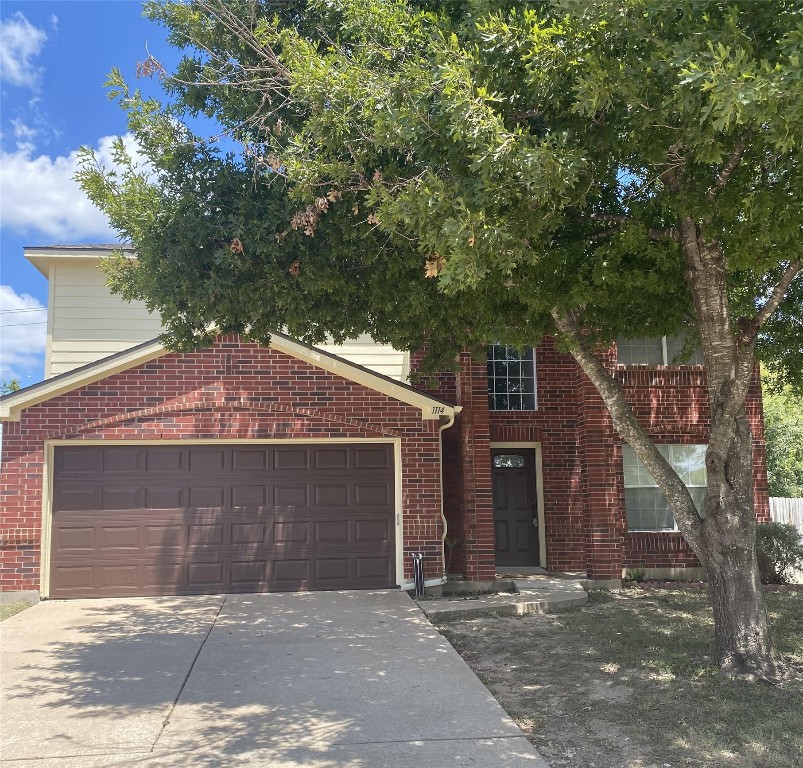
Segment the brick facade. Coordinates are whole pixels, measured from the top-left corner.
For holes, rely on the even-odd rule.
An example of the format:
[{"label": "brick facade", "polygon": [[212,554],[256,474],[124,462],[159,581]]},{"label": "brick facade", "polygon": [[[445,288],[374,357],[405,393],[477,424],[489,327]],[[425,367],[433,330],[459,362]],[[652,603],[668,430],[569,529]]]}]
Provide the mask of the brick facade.
[{"label": "brick facade", "polygon": [[[699,566],[698,560],[678,532],[627,532],[621,442],[601,397],[570,356],[558,352],[552,339],[546,339],[536,350],[537,411],[488,411],[486,363],[462,359],[460,374],[443,376],[439,392],[454,387],[463,410],[457,418],[459,441],[452,440],[444,454],[445,506],[450,538],[456,539],[449,570],[471,580],[488,578],[493,565],[493,514],[490,490],[490,446],[496,442],[540,445],[545,530],[546,568],[556,571],[582,572],[597,580],[619,579],[626,567],[671,568]],[[704,368],[695,366],[615,366],[615,349],[601,355],[621,383],[642,425],[658,443],[706,443],[709,420]],[[754,437],[755,511],[760,522],[770,519],[760,385],[756,375],[746,406]]]},{"label": "brick facade", "polygon": [[[448,527],[446,555],[450,571],[473,581],[490,581],[495,573],[491,454],[493,444],[525,444],[539,447],[544,527],[541,532],[548,570],[584,573],[598,580],[619,579],[626,567],[662,568],[696,566],[698,561],[678,532],[627,532],[620,439],[600,396],[570,356],[560,353],[549,338],[536,349],[537,411],[489,411],[486,364],[462,355],[459,373],[444,375],[433,393],[463,408],[454,426],[439,432],[438,420],[422,420],[421,410],[274,349],[263,348],[232,336],[220,338],[211,349],[189,354],[169,354],[25,409],[21,421],[4,423],[0,498],[4,512],[0,529],[0,591],[39,590],[46,441],[277,440],[384,439],[400,441],[404,566],[404,579],[412,579],[410,551],[424,552],[427,579],[443,575],[441,493]],[[692,366],[616,367],[613,350],[603,357],[618,378],[641,423],[658,443],[706,443],[709,423],[704,369]],[[758,520],[770,519],[760,387],[756,376],[747,404],[754,437],[755,502]]]},{"label": "brick facade", "polygon": [[442,532],[438,420],[422,420],[421,410],[275,350],[240,342],[237,336],[222,337],[211,349],[189,354],[171,353],[26,409],[19,422],[6,422],[3,427],[2,475],[0,485],[3,513],[0,534],[0,591],[39,590],[45,441],[67,440],[144,441],[185,440],[365,439],[400,439],[403,536],[405,578],[412,579],[410,551],[424,552],[427,579],[442,576],[441,538]]}]

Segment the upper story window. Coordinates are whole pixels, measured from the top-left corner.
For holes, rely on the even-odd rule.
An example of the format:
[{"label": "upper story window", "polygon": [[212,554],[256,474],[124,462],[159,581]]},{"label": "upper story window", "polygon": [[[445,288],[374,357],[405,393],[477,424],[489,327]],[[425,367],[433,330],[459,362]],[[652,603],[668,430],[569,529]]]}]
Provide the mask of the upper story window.
[{"label": "upper story window", "polygon": [[623,365],[671,365],[675,364],[690,365],[704,365],[702,351],[698,346],[690,357],[680,362],[675,362],[681,355],[685,342],[685,335],[649,338],[631,339],[617,338],[617,346],[618,364]]},{"label": "upper story window", "polygon": [[[666,498],[649,472],[636,455],[631,447],[623,444],[622,451],[626,511],[629,531],[671,531],[678,529]],[[659,445],[658,449],[678,474],[688,489],[698,510],[702,512],[707,486],[705,462],[706,445],[678,445]]]},{"label": "upper story window", "polygon": [[535,369],[533,349],[521,354],[513,348],[501,345],[492,345],[488,351],[488,386],[490,410],[536,410]]}]

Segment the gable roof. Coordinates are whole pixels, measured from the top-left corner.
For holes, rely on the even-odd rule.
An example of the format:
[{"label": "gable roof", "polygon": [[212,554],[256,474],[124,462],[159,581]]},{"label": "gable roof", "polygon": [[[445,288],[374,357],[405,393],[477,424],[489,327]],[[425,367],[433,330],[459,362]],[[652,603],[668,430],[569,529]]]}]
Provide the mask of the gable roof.
[{"label": "gable roof", "polygon": [[[387,376],[375,372],[322,349],[305,344],[282,333],[272,332],[270,347],[314,366],[420,409],[424,420],[454,417],[462,408],[440,398],[427,394]],[[159,339],[154,339],[6,395],[0,397],[0,421],[19,421],[22,413],[25,409],[123,371],[149,362],[171,352]]]}]

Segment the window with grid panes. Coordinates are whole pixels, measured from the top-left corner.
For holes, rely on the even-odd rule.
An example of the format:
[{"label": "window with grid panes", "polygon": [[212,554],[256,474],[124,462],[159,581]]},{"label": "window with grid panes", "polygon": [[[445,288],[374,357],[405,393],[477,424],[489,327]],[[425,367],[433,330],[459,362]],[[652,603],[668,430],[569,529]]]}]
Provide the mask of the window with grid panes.
[{"label": "window with grid panes", "polygon": [[515,348],[502,345],[492,345],[488,351],[488,386],[490,410],[536,410],[535,368],[533,349],[521,355]]},{"label": "window with grid panes", "polygon": [[[640,461],[631,447],[623,444],[622,452],[627,520],[629,531],[677,531],[676,525],[667,500],[648,471]],[[698,510],[702,512],[707,485],[705,462],[706,445],[661,445],[657,448],[675,470],[688,489]]]}]

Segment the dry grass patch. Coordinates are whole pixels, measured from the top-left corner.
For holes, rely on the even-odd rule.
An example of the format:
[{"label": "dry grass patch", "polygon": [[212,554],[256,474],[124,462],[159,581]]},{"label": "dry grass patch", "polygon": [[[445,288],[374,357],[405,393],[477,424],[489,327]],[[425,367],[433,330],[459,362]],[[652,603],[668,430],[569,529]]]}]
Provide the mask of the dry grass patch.
[{"label": "dry grass patch", "polygon": [[14,603],[0,604],[0,622],[32,606],[32,603],[28,602],[16,602]]},{"label": "dry grass patch", "polygon": [[803,592],[766,594],[778,649],[786,656],[796,674],[779,685],[751,684],[722,678],[712,661],[713,622],[704,591],[632,590],[610,593],[592,593],[588,606],[562,614],[448,621],[439,627],[552,765],[576,768],[799,768],[803,757]]}]

